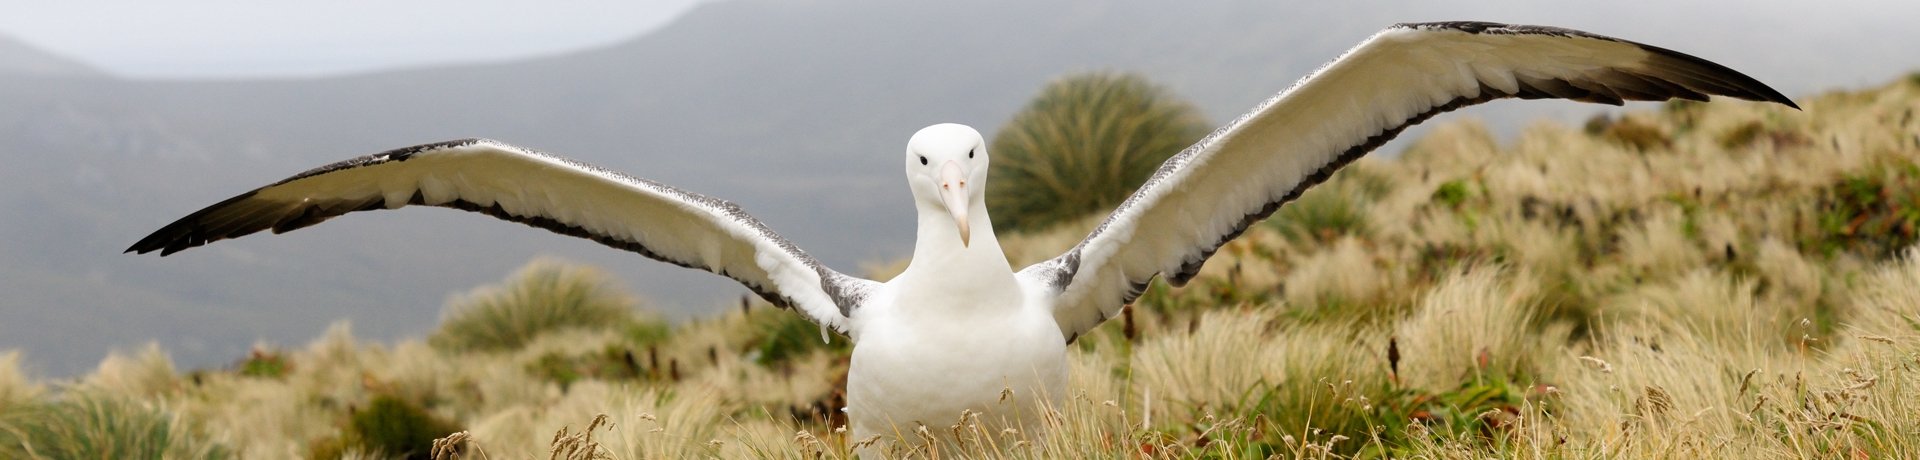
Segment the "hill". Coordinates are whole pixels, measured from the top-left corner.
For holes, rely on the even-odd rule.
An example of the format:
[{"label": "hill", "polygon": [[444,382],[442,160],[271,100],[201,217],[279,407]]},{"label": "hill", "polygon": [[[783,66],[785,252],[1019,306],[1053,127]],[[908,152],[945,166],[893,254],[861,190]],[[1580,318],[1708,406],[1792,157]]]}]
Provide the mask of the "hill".
[{"label": "hill", "polygon": [[0,34],[0,75],[75,78],[106,78],[107,74],[89,65],[52,53],[47,52],[12,37]]}]

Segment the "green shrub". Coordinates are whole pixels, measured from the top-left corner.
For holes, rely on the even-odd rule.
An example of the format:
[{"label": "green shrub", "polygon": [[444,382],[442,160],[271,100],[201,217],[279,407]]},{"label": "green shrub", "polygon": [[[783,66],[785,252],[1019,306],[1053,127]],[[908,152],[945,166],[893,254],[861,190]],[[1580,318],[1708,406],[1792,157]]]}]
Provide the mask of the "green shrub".
[{"label": "green shrub", "polygon": [[792,312],[769,309],[759,309],[751,312],[749,320],[755,332],[755,338],[752,345],[756,362],[763,365],[776,365],[808,354],[816,350],[823,350],[845,354],[851,351],[851,342],[848,338],[825,332],[830,341],[823,341],[823,331],[820,326]]},{"label": "green shrub", "polygon": [[280,352],[261,348],[256,348],[250,352],[249,356],[239,364],[238,373],[243,376],[252,377],[276,379],[284,378],[291,370],[291,365],[286,355]]},{"label": "green shrub", "polygon": [[1296,244],[1331,242],[1340,236],[1349,235],[1364,236],[1368,229],[1367,208],[1373,200],[1386,193],[1386,187],[1379,178],[1365,174],[1360,168],[1349,167],[1338,172],[1326,182],[1309,189],[1293,201],[1285,204],[1266,222],[1281,235]]},{"label": "green shrub", "polygon": [[[550,353],[539,356],[535,361],[527,365],[529,374],[560,384],[563,390],[573,383],[583,379],[608,380],[633,380],[649,376],[650,370],[641,362],[642,356],[632,349],[615,345],[611,345],[598,351],[572,355],[557,353]],[[651,370],[656,376],[660,373],[656,370]]]},{"label": "green shrub", "polygon": [[594,269],[538,259],[518,271],[501,285],[483,288],[449,306],[443,316],[442,324],[429,339],[429,343],[442,350],[466,350],[499,351],[518,349],[544,333],[568,329],[608,330],[627,326],[635,320],[634,302],[631,297],[617,289],[604,274]]},{"label": "green shrub", "polygon": [[193,436],[188,431],[174,425],[172,417],[163,411],[147,408],[134,401],[82,392],[68,394],[66,398],[55,402],[12,407],[0,413],[0,459],[84,459],[229,458],[229,454],[222,446]]},{"label": "green shrub", "polygon": [[1916,243],[1916,228],[1920,226],[1920,165],[1908,164],[1891,167],[1875,168],[1858,174],[1844,177],[1832,183],[1820,195],[1815,223],[1818,227],[1803,244],[1813,250],[1830,255],[1839,252],[1848,252],[1874,259],[1891,259],[1901,250]]},{"label": "green shrub", "polygon": [[1459,387],[1445,392],[1429,392],[1390,384],[1389,396],[1374,408],[1371,428],[1382,435],[1379,443],[1365,446],[1355,457],[1360,458],[1419,458],[1417,446],[1425,442],[1458,442],[1483,445],[1496,445],[1514,431],[1529,406],[1537,406],[1548,398],[1552,390],[1546,385],[1524,386],[1509,380],[1481,375],[1460,383]]},{"label": "green shrub", "polygon": [[1115,73],[1091,73],[1065,77],[1049,84],[993,138],[990,148],[992,153],[992,179],[988,182],[987,202],[992,212],[996,231],[1038,230],[1115,207],[1169,157],[1201,139],[1212,127],[1195,107],[1139,76]]},{"label": "green shrub", "polygon": [[642,316],[626,325],[623,336],[627,343],[634,347],[646,347],[666,343],[673,337],[674,326],[659,318]]},{"label": "green shrub", "polygon": [[459,426],[450,421],[433,415],[418,404],[389,395],[381,395],[373,398],[366,408],[352,412],[347,419],[340,437],[319,440],[312,447],[308,457],[319,459],[335,459],[352,457],[356,454],[377,456],[383,458],[403,458],[411,460],[429,459],[434,440],[462,430]]},{"label": "green shrub", "polygon": [[1455,179],[1441,184],[1431,195],[1431,201],[1443,204],[1450,208],[1459,208],[1471,194],[1465,179]]}]

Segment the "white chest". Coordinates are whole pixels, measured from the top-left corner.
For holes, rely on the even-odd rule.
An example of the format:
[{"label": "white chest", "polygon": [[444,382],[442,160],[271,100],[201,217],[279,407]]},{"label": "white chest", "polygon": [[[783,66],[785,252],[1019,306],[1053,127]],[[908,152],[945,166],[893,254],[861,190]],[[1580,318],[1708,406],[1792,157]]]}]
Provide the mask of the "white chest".
[{"label": "white chest", "polygon": [[[967,410],[984,414],[980,420],[991,422],[1004,418],[1036,428],[1041,397],[1057,401],[1065,393],[1066,371],[1065,341],[1048,309],[1005,305],[926,305],[903,301],[862,320],[861,337],[853,353],[848,383],[848,417],[859,440],[874,434],[910,433],[920,424],[937,433],[946,431]],[[1020,294],[1005,300],[1022,302]]]}]

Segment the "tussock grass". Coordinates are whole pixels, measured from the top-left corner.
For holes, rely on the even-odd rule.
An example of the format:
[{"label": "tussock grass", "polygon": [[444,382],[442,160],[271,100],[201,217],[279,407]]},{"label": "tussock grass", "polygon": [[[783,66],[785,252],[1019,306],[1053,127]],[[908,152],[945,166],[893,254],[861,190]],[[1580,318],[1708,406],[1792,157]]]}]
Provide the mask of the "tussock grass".
[{"label": "tussock grass", "polygon": [[[1184,289],[1157,283],[1121,318],[1078,340],[1071,355],[1069,394],[1058,396],[1042,426],[1001,430],[956,413],[953,424],[926,427],[959,441],[924,447],[914,427],[883,443],[847,438],[838,410],[846,365],[843,337],[822,345],[815,327],[756,301],[724,307],[714,316],[676,325],[660,324],[586,270],[539,261],[505,285],[450,308],[445,328],[507,331],[453,347],[443,338],[382,344],[357,339],[343,323],[303,347],[264,346],[245,366],[180,374],[156,347],[114,356],[76,382],[44,383],[20,371],[16,354],[0,354],[0,421],[0,437],[0,457],[12,458],[28,445],[88,452],[96,446],[134,446],[176,457],[302,457],[351,435],[353,414],[392,400],[466,430],[440,442],[467,458],[738,458],[847,459],[862,448],[934,458],[1920,458],[1920,251],[1911,241],[1913,172],[1920,156],[1920,86],[1904,81],[1877,88],[1808,98],[1805,113],[1731,101],[1671,104],[1582,127],[1539,124],[1504,142],[1471,121],[1440,125],[1396,161],[1362,161],[1222,249]],[[1076,217],[1047,230],[1010,235],[1003,242],[1016,266],[1058,254],[1098,222]],[[569,298],[597,313],[478,313],[481,304],[548,305]],[[398,452],[359,447],[339,449],[341,458],[378,458]],[[882,279],[902,266],[892,261],[869,269]],[[455,326],[457,316],[488,318],[478,326]]]},{"label": "tussock grass", "polygon": [[634,302],[631,297],[619,291],[605,274],[595,269],[548,260],[537,260],[513,275],[502,286],[477,289],[447,308],[441,326],[427,341],[434,346],[454,350],[476,350],[493,351],[517,349],[543,333],[570,328],[599,329],[619,327],[634,321]]},{"label": "tussock grass", "polygon": [[15,459],[142,458],[217,459],[231,457],[231,453],[218,444],[204,439],[167,411],[127,397],[94,391],[68,393],[57,400],[12,407],[0,412],[0,457]]},{"label": "tussock grass", "polygon": [[37,382],[21,367],[22,361],[22,354],[17,351],[0,352],[0,414],[6,413],[9,409],[34,402],[40,399],[45,392],[44,385]]},{"label": "tussock grass", "polygon": [[993,163],[987,194],[996,232],[1004,235],[1014,230],[1036,231],[1111,209],[1120,203],[1169,157],[1199,140],[1214,128],[1194,106],[1138,75],[1109,72],[1096,72],[1067,76],[1049,83],[997,133],[989,145]]},{"label": "tussock grass", "polygon": [[1395,327],[1404,365],[1400,366],[1400,383],[1408,387],[1438,392],[1457,387],[1463,377],[1480,375],[1500,379],[1516,379],[1537,371],[1542,363],[1535,361],[1557,359],[1557,356],[1534,353],[1538,348],[1567,342],[1564,328],[1540,328],[1536,326],[1540,312],[1538,283],[1523,273],[1514,273],[1491,266],[1465,266],[1452,272],[1423,298],[1412,313]]}]

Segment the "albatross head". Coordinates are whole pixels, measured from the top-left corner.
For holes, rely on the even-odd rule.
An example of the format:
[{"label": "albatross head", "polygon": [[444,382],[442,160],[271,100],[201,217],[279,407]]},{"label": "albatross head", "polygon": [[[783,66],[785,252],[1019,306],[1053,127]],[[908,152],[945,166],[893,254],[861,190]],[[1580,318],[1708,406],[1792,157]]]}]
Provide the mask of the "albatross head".
[{"label": "albatross head", "polygon": [[946,123],[929,126],[915,133],[909,141],[905,156],[906,173],[917,207],[924,216],[933,211],[951,217],[962,247],[969,246],[972,227],[971,217],[985,219],[984,184],[988,169],[988,157],[982,136],[970,126]]}]

